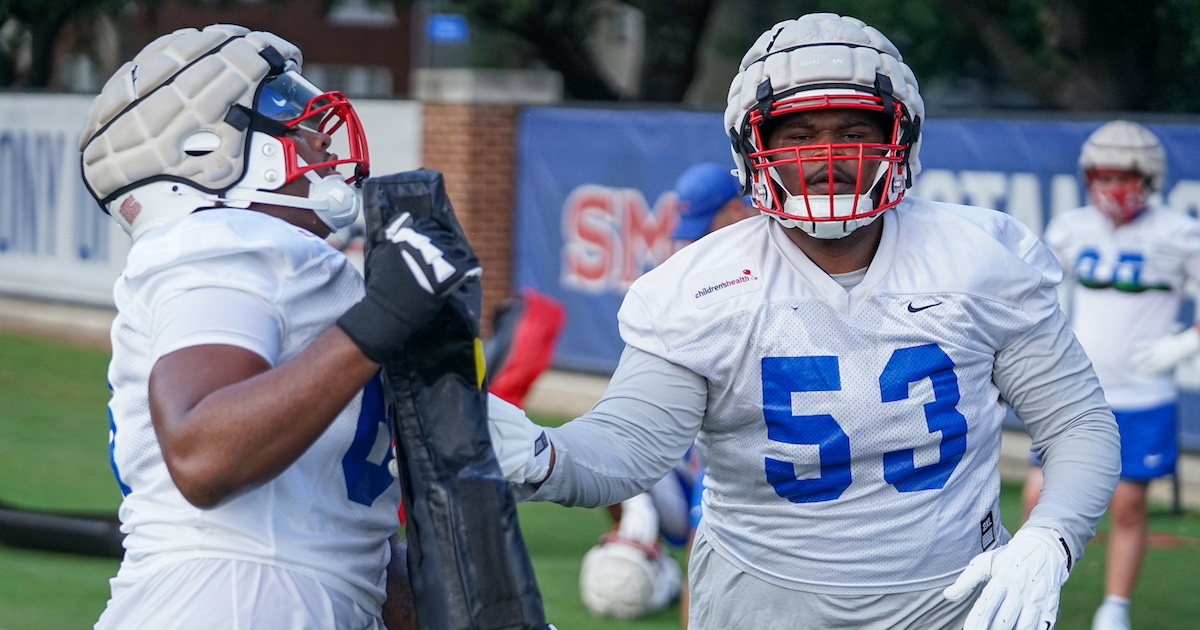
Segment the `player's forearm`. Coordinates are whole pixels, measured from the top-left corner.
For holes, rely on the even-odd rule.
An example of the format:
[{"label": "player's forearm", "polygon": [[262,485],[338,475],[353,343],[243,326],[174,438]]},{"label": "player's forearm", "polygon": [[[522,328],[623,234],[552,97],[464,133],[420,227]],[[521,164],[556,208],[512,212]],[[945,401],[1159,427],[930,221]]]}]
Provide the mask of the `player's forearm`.
[{"label": "player's forearm", "polygon": [[1095,527],[1111,500],[1120,475],[1120,445],[1115,423],[1108,409],[1100,409],[1071,420],[1068,427],[1040,453],[1044,480],[1040,498],[1026,525],[1056,528],[1063,534],[1078,561],[1086,544],[1095,533]]},{"label": "player's forearm", "polygon": [[1044,464],[1045,483],[1039,504],[1029,524],[1056,528],[1067,538],[1072,550],[1081,553],[1112,496],[1119,472],[1119,440],[1114,421],[1089,361],[1060,314],[1040,323],[1023,338],[997,356],[994,380],[1025,426],[1033,441],[1033,448]]},{"label": "player's forearm", "polygon": [[701,424],[707,400],[707,388],[704,379],[697,374],[642,351],[627,349],[602,399],[584,416],[561,427],[547,431],[555,447],[555,465],[546,481],[531,498],[558,502],[567,505],[593,506],[611,505],[646,490],[670,471],[694,441]]},{"label": "player's forearm", "polygon": [[334,327],[322,334],[313,344],[293,360],[212,392],[187,409],[155,410],[155,424],[173,480],[191,503],[206,508],[275,477],[299,458],[323,432],[377,370],[378,366],[365,357],[341,330]]}]

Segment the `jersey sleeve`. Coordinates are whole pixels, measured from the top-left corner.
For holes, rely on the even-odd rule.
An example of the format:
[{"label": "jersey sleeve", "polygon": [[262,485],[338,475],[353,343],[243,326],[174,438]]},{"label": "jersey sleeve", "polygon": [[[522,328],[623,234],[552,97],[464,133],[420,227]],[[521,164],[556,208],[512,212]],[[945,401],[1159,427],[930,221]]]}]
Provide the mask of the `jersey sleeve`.
[{"label": "jersey sleeve", "polygon": [[1030,278],[1027,284],[1028,290],[1022,299],[1022,307],[1033,322],[1041,322],[1053,317],[1057,314],[1061,314],[1056,286],[1063,280],[1063,268],[1053,251],[1030,230],[1015,219],[1009,218],[1009,223],[1005,230],[1012,240],[1006,244],[1028,265],[1027,274]]},{"label": "jersey sleeve", "polygon": [[1188,280],[1193,286],[1193,290],[1200,290],[1200,221],[1193,220],[1188,222],[1188,228],[1180,234],[1183,243],[1184,257],[1184,270]]},{"label": "jersey sleeve", "polygon": [[194,214],[140,239],[131,250],[123,277],[130,290],[150,304],[166,301],[179,293],[202,287],[218,287],[240,290],[270,303],[277,303],[288,285],[301,275],[320,268],[329,256],[341,256],[314,236],[277,219],[259,213],[234,210],[211,210]]},{"label": "jersey sleeve", "polygon": [[1120,472],[1120,453],[1117,429],[1090,362],[1069,327],[1066,317],[1057,311],[996,354],[993,381],[1032,437],[1034,450],[1043,464],[1044,484],[1041,497],[1027,524],[1056,528],[1063,534],[1076,558],[1081,556],[1110,500]]},{"label": "jersey sleeve", "polygon": [[254,352],[273,366],[278,363],[281,340],[281,325],[276,311],[270,308],[259,298],[243,291],[217,287],[203,287],[179,293],[157,305],[153,312],[151,363],[167,354],[186,347],[209,344],[230,345]]},{"label": "jersey sleeve", "polygon": [[556,462],[550,477],[529,497],[532,486],[524,486],[525,494],[532,500],[553,501],[564,505],[594,507],[614,504],[648,489],[679,462],[698,434],[706,408],[707,388],[704,379],[692,371],[635,348],[627,346],[604,395],[588,413],[558,428],[547,429],[556,451]]},{"label": "jersey sleeve", "polygon": [[320,273],[327,246],[316,247],[312,239],[298,238],[294,228],[274,218],[248,211],[203,211],[144,237],[132,247],[123,280],[129,291],[133,306],[149,324],[151,360],[184,347],[205,344],[233,345],[254,352],[275,366],[280,360],[282,339],[290,331],[285,304],[288,287],[298,281],[299,274]]},{"label": "jersey sleeve", "polygon": [[618,326],[622,339],[630,346],[658,356],[666,356],[667,346],[662,335],[656,326],[654,318],[651,314],[650,309],[638,288],[634,286],[626,295],[618,312]]}]

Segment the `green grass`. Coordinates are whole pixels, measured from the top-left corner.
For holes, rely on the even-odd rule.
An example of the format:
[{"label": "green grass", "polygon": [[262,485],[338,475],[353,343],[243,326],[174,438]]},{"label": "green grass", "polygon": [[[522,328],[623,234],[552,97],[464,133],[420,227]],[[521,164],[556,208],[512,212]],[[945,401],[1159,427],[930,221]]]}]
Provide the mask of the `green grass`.
[{"label": "green grass", "polygon": [[[108,462],[105,371],[108,356],[103,352],[19,337],[0,335],[0,500],[40,509],[114,512],[120,499]],[[0,546],[0,630],[50,630],[91,628],[108,598],[108,579],[115,575],[118,561]],[[651,617],[630,622],[592,619],[578,598],[578,571],[583,554],[610,525],[605,511],[566,508],[549,504],[524,504],[519,507],[524,535],[532,556],[549,620],[569,630],[618,628],[652,630],[678,628],[679,610],[674,606]],[[1172,547],[1156,547],[1149,550],[1133,608],[1134,627],[1164,630],[1200,627],[1200,595],[1196,595],[1195,578],[1200,568],[1200,517],[1195,512],[1177,516],[1156,505],[1151,515],[1151,532],[1175,536]],[[1063,591],[1058,629],[1086,630],[1103,591],[1104,544],[1102,536],[1092,543]],[[1019,510],[1019,487],[1005,485],[1001,502],[1006,526],[1013,531]],[[540,423],[557,423],[553,418],[536,418]]]}]

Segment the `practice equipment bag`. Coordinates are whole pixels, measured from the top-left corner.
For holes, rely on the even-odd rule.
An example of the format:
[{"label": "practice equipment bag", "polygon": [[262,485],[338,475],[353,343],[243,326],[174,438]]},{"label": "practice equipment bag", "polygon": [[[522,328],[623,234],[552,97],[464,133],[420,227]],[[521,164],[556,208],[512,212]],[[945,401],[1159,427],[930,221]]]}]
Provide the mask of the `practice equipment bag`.
[{"label": "practice equipment bag", "polygon": [[[504,479],[491,447],[487,424],[487,395],[480,329],[481,285],[471,280],[458,289],[430,325],[414,334],[403,353],[383,365],[384,399],[393,427],[407,525],[408,563],[418,626],[423,629],[546,629],[540,590],[519,527],[515,498]],[[368,235],[374,234],[398,214],[408,211],[415,218],[430,217],[455,231],[467,242],[455,217],[440,172],[425,169],[368,179],[364,188],[365,213]]]},{"label": "practice equipment bag", "polygon": [[484,345],[490,392],[516,406],[521,407],[524,399],[533,383],[549,366],[553,357],[553,351],[565,320],[565,309],[560,302],[526,287],[519,294],[506,300],[498,307],[494,316],[493,335]]}]

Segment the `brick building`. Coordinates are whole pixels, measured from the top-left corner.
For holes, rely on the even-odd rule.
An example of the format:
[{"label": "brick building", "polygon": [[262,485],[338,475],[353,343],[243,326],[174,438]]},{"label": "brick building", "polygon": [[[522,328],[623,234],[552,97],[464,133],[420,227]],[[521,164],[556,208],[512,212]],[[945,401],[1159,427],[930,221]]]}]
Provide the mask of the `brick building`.
[{"label": "brick building", "polygon": [[268,2],[264,0],[240,0],[227,7],[206,3],[189,3],[178,0],[169,0],[153,10],[134,2],[124,44],[132,54],[160,35],[181,28],[202,26],[220,22],[238,24],[254,30],[271,31],[301,47],[305,57],[305,75],[326,89],[342,91],[352,97],[403,98],[408,96],[412,63],[412,4],[405,4],[399,7],[357,0],[339,2],[327,13],[322,10],[323,0],[291,0],[285,3]]}]

